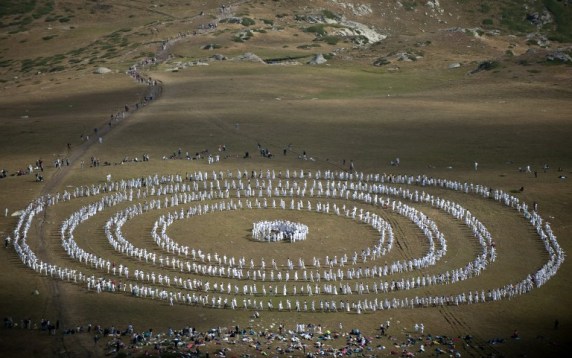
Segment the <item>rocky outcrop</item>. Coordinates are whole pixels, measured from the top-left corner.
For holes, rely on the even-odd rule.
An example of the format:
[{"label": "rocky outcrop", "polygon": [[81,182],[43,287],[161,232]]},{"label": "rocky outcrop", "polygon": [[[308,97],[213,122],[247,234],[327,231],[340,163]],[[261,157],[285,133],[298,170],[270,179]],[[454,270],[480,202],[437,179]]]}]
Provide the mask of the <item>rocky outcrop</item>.
[{"label": "rocky outcrop", "polygon": [[546,59],[549,61],[553,62],[572,63],[572,57],[568,54],[562,51],[555,51],[546,55]]},{"label": "rocky outcrop", "polygon": [[308,64],[313,65],[320,65],[325,63],[328,61],[324,58],[323,54],[319,53],[321,54],[317,54],[314,56],[312,58],[308,63]]}]

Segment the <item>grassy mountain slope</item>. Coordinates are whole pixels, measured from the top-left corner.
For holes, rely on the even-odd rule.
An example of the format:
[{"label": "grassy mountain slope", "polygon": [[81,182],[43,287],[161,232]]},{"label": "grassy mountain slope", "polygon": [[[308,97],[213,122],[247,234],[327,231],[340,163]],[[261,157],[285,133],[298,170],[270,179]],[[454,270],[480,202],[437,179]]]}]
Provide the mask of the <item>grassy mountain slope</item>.
[{"label": "grassy mountain slope", "polygon": [[[216,52],[229,56],[248,51],[254,52],[264,58],[302,57],[324,52],[330,59],[336,55],[338,59],[371,63],[381,58],[388,63],[404,62],[396,56],[406,52],[406,62],[413,61],[416,67],[434,67],[444,60],[459,62],[484,60],[488,58],[500,59],[523,54],[530,48],[548,50],[565,46],[572,38],[572,8],[568,1],[546,0],[530,1],[502,0],[382,1],[345,2],[340,0],[291,1],[234,1],[230,11],[215,10],[220,3],[216,1],[197,2],[171,1],[96,0],[80,1],[29,0],[25,1],[0,0],[0,80],[6,82],[12,78],[49,72],[76,71],[91,71],[99,65],[121,70],[156,51],[162,41],[182,33],[200,32],[175,53],[182,59],[198,59],[211,55],[200,47],[215,48]],[[342,21],[353,21],[388,37],[375,44],[357,32],[347,33],[348,24]],[[199,31],[209,24],[217,24],[215,31]]]}]

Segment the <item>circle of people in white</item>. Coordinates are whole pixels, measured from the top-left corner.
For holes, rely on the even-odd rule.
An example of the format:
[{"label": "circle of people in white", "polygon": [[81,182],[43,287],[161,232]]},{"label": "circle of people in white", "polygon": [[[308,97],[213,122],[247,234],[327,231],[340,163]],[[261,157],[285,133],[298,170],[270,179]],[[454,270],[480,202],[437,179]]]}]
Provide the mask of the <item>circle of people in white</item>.
[{"label": "circle of people in white", "polygon": [[261,221],[253,223],[252,234],[252,238],[257,241],[273,242],[282,241],[296,242],[305,240],[309,232],[308,226],[306,225],[285,220],[274,220],[270,221]]},{"label": "circle of people in white", "polygon": [[[333,312],[343,311],[360,313],[397,308],[468,304],[512,298],[541,286],[555,274],[564,260],[565,255],[548,223],[515,196],[480,185],[430,177],[352,173],[330,171],[311,173],[302,170],[277,174],[273,171],[260,172],[250,181],[239,169],[235,178],[230,171],[225,174],[213,172],[210,181],[208,172],[196,172],[188,183],[179,175],[162,176],[158,175],[80,187],[55,194],[42,196],[30,203],[22,213],[13,232],[13,245],[22,262],[40,274],[85,285],[96,292],[126,292],[134,296],[184,304],[201,305],[205,307],[260,310],[267,309]],[[268,207],[331,214],[369,224],[380,234],[374,246],[339,256],[313,257],[309,266],[303,258],[280,265],[273,259],[268,265],[263,257],[255,264],[254,259],[207,252],[179,244],[167,236],[167,228],[175,221],[215,212],[226,212],[242,209],[262,209]],[[548,261],[539,269],[519,281],[496,288],[466,291],[455,294],[418,296],[392,299],[378,294],[461,281],[478,275],[497,257],[494,242],[485,226],[460,204],[417,190],[426,187],[436,187],[476,195],[493,200],[514,209],[531,223],[548,253]],[[481,248],[480,254],[464,266],[433,274],[422,274],[416,277],[385,280],[394,274],[425,268],[435,264],[448,252],[445,237],[429,217],[401,200],[428,204],[463,222],[469,227]],[[70,257],[89,267],[90,273],[84,273],[77,268],[64,267],[39,259],[27,242],[34,217],[59,203],[92,196],[100,199],[82,207],[62,222],[60,232],[62,246]],[[81,248],[74,239],[74,231],[78,225],[108,208],[137,200],[145,200],[116,213],[105,223],[105,235],[116,251],[150,265],[159,265],[162,271],[169,270],[176,273],[172,276],[139,267],[132,270],[125,263],[116,264]],[[358,201],[402,215],[417,225],[428,239],[429,249],[423,257],[380,264],[378,260],[392,250],[394,238],[391,226],[378,215],[361,208],[337,204],[329,199]],[[124,238],[122,227],[127,221],[148,211],[180,206],[192,202],[198,202],[193,206],[178,209],[163,215],[154,223],[151,235],[157,246],[173,256],[157,254],[157,250],[136,247]],[[104,277],[93,270],[102,271],[113,277]],[[416,186],[415,191],[402,185]]]}]

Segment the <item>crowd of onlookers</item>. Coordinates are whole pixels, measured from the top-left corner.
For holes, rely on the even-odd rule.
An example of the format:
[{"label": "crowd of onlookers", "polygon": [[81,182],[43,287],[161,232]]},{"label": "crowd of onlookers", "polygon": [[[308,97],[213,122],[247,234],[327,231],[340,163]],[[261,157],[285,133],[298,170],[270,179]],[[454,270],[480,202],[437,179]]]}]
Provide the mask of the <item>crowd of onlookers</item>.
[{"label": "crowd of onlookers", "polygon": [[445,336],[435,336],[424,333],[417,322],[412,329],[394,328],[392,321],[383,322],[377,330],[367,333],[362,332],[359,328],[344,329],[341,323],[335,328],[323,327],[319,324],[296,324],[290,327],[283,323],[278,324],[274,323],[267,327],[261,327],[260,314],[254,313],[248,327],[236,325],[225,327],[214,327],[203,332],[189,326],[178,329],[169,328],[160,333],[150,328],[142,331],[136,330],[132,324],[127,324],[123,330],[114,325],[106,327],[96,324],[89,324],[61,327],[59,320],[54,323],[45,319],[35,322],[27,318],[15,323],[12,318],[4,318],[4,329],[18,328],[25,330],[37,331],[55,336],[90,335],[95,349],[103,349],[107,355],[122,353],[137,356],[145,356],[157,354],[174,353],[188,357],[222,357],[233,356],[238,357],[292,355],[309,357],[326,356],[376,356],[380,354],[408,356],[431,349],[437,354],[446,354],[452,357],[460,357],[463,351],[474,345],[472,337],[468,335],[452,338]]}]

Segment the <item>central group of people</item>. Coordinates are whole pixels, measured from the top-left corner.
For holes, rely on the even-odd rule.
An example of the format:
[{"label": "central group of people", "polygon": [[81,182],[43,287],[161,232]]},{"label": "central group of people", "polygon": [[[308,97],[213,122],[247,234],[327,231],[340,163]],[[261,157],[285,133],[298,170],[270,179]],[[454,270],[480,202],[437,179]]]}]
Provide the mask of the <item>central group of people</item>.
[{"label": "central group of people", "polygon": [[259,241],[275,242],[280,241],[286,241],[293,242],[305,240],[309,232],[308,226],[300,223],[291,222],[286,220],[275,220],[271,221],[262,221],[253,223],[252,234],[253,239]]}]

